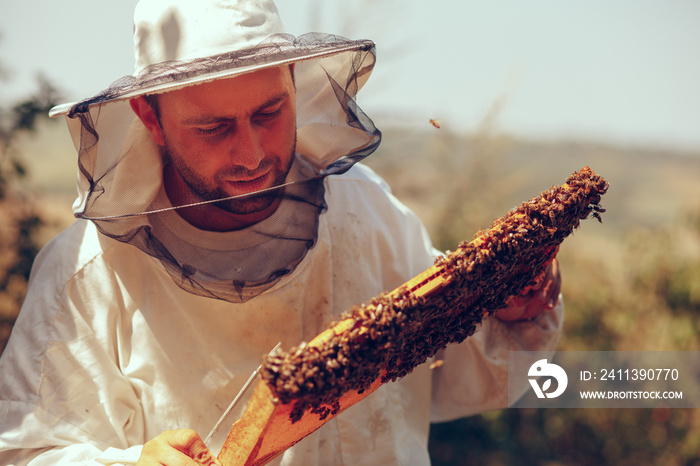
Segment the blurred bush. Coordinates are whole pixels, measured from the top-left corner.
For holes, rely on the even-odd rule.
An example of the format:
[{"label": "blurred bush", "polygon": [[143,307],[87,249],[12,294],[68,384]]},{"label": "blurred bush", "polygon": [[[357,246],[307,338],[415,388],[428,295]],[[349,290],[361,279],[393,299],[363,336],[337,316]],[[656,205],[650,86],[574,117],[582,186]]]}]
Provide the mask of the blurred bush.
[{"label": "blurred bush", "polygon": [[39,120],[48,118],[48,110],[57,103],[58,97],[55,88],[41,76],[38,80],[38,90],[31,96],[8,108],[0,108],[0,355],[5,346],[25,294],[32,263],[41,246],[36,236],[43,223],[38,207],[22,184],[28,174],[22,153],[16,144],[18,138],[35,131]]}]

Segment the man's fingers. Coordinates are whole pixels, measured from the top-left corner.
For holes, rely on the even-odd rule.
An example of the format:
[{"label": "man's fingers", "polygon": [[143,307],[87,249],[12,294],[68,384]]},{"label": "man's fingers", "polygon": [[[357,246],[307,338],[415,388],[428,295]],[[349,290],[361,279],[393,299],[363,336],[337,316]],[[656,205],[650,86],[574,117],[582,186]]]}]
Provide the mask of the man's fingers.
[{"label": "man's fingers", "polygon": [[183,429],[175,431],[175,435],[170,444],[175,448],[183,453],[194,461],[197,465],[208,466],[212,465],[221,466],[216,458],[206,446],[201,438],[195,431],[187,429]]},{"label": "man's fingers", "polygon": [[561,289],[561,276],[558,262],[555,257],[551,262],[545,271],[537,279],[535,285],[527,288],[520,294],[516,296],[511,296],[506,303],[507,307],[496,312],[496,316],[501,320],[509,322],[532,319],[537,316],[546,309],[552,309],[556,306]]},{"label": "man's fingers", "polygon": [[188,455],[198,464],[204,466],[209,466],[213,465],[220,466],[220,464],[211,452],[206,446],[200,436],[195,432],[193,437],[190,438]]},{"label": "man's fingers", "polygon": [[527,286],[520,291],[519,296],[525,297],[532,296],[537,292],[543,294],[548,282],[552,280],[555,274],[558,273],[558,262],[556,258],[553,258],[545,270],[534,279],[534,285]]},{"label": "man's fingers", "polygon": [[544,285],[540,290],[537,295],[538,300],[549,308],[553,308],[558,300],[561,289],[561,276],[558,262],[555,258],[548,268],[546,273]]},{"label": "man's fingers", "polygon": [[221,466],[216,458],[206,446],[199,435],[195,431],[188,429],[180,429],[178,430],[166,431],[148,442],[144,445],[141,456],[137,465],[140,466],[157,465],[180,466],[212,466],[210,465]]}]

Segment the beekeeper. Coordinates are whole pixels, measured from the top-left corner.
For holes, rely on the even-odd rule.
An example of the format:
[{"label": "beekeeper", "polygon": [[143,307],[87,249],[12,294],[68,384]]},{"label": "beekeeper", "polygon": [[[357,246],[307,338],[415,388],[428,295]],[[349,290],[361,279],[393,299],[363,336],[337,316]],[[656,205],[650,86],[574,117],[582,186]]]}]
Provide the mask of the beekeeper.
[{"label": "beekeeper", "polygon": [[[354,100],[376,64],[374,43],[314,33],[297,37],[287,36],[271,0],[141,0],[135,9],[135,72],[91,99],[55,108],[52,115],[65,115],[78,155],[79,195],[73,207],[78,220],[45,247],[35,261],[27,296],[0,365],[0,464],[162,464],[209,464],[222,444],[219,440],[205,446],[203,439],[259,362],[279,342],[287,348],[314,337],[342,312],[400,284],[432,265],[435,253],[425,229],[415,215],[393,197],[384,181],[359,162],[376,149],[382,136]],[[427,441],[430,421],[444,421],[507,405],[507,350],[555,348],[563,321],[559,274],[555,261],[538,289],[485,321],[477,334],[439,355],[449,370],[430,371],[426,363],[398,382],[387,384],[275,459],[275,464],[323,465],[342,464],[429,464]]]}]

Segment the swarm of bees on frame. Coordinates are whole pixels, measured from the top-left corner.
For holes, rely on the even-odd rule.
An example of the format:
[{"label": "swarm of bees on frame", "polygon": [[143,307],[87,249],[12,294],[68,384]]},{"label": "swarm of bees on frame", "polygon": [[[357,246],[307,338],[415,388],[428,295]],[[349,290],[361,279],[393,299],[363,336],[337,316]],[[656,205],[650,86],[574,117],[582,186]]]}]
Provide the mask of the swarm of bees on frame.
[{"label": "swarm of bees on frame", "polygon": [[460,243],[457,250],[437,260],[449,284],[439,293],[426,299],[417,297],[403,287],[391,294],[384,293],[342,315],[340,320],[351,318],[356,322],[350,330],[336,335],[318,347],[309,347],[305,343],[286,352],[278,348],[263,361],[262,375],[280,402],[285,404],[295,402],[290,418],[294,423],[308,410],[323,419],[339,411],[338,399],[349,390],[364,391],[380,376],[382,383],[402,378],[450,343],[458,343],[473,334],[485,315],[504,307],[507,299],[534,283],[535,278],[544,271],[553,257],[559,244],[579,226],[580,220],[593,216],[601,221],[600,213],[605,211],[600,205],[601,196],[607,191],[609,183],[585,166],[581,171],[572,174],[564,185],[553,187],[494,221],[490,228],[475,235],[478,241]]}]

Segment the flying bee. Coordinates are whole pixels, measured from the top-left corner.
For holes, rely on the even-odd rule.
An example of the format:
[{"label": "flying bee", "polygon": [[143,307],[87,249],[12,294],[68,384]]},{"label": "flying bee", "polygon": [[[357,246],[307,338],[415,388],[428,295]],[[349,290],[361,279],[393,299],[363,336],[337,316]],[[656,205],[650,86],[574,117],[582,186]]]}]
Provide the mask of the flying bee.
[{"label": "flying bee", "polygon": [[439,119],[430,119],[429,121],[431,125],[438,129],[442,128],[441,127],[441,120]]},{"label": "flying bee", "polygon": [[443,360],[436,360],[430,364],[429,369],[433,370],[442,366],[444,362]]}]

